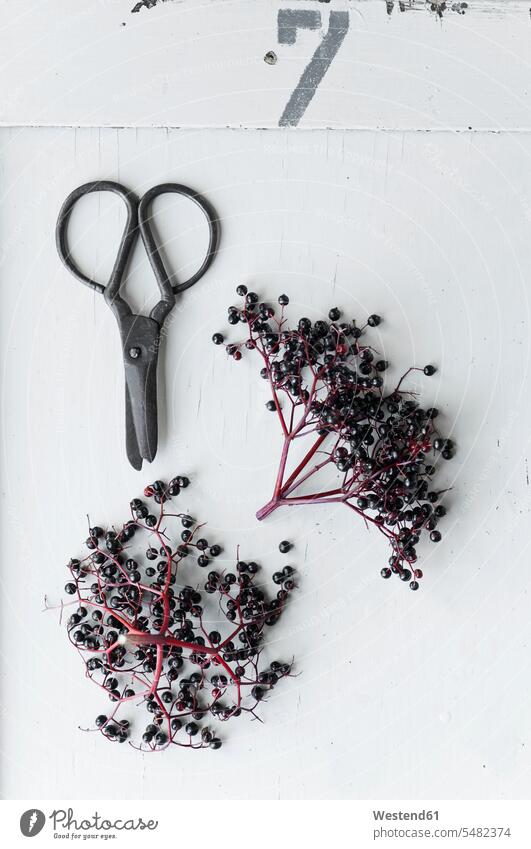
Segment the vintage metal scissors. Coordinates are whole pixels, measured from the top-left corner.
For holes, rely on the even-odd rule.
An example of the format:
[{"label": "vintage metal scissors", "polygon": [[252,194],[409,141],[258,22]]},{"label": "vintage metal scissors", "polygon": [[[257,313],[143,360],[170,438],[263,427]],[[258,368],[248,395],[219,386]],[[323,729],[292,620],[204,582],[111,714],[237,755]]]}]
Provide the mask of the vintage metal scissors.
[{"label": "vintage metal scissors", "polygon": [[[213,260],[219,240],[219,221],[212,207],[203,197],[188,187],[179,184],[165,183],[152,187],[140,198],[120,184],[110,181],[93,181],[76,188],[65,200],[60,210],[56,227],[56,246],[62,262],[77,279],[97,292],[101,293],[116,318],[121,336],[125,373],[126,448],[130,464],[136,469],[141,469],[143,460],[152,461],[156,455],[158,434],[157,413],[157,363],[161,332],[164,322],[175,304],[176,295],[189,288],[203,276]],[[80,198],[90,193],[108,191],[116,194],[125,202],[127,218],[112,272],[106,286],[94,281],[77,268],[69,251],[67,236],[68,220],[74,206]],[[191,199],[204,213],[208,224],[209,238],[207,252],[199,269],[186,281],[174,285],[167,271],[150,223],[150,209],[154,198],[167,193],[175,193]],[[130,256],[139,234],[144,245],[162,297],[147,316],[136,315],[120,294]]]}]

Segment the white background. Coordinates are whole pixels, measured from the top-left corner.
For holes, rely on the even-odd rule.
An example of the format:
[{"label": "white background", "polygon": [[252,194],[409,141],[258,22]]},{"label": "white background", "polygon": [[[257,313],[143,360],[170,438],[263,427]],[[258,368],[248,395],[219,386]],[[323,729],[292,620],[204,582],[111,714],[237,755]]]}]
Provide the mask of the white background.
[{"label": "white background", "polygon": [[[441,129],[431,133],[394,130],[302,129],[132,129],[5,128],[0,133],[1,207],[2,517],[2,794],[4,798],[527,798],[531,790],[528,531],[531,506],[528,471],[529,421],[528,277],[531,260],[531,140],[519,126],[507,124],[502,132]],[[276,636],[275,654],[296,657],[298,677],[279,685],[262,711],[263,724],[235,720],[224,727],[225,746],[218,752],[171,751],[145,756],[79,731],[103,708],[53,612],[42,613],[44,595],[57,602],[66,576],[64,565],[86,536],[86,513],[101,524],[123,521],[129,500],[151,479],[188,471],[194,482],[183,498],[182,506],[208,521],[210,535],[260,560],[271,573],[283,561],[275,547],[281,538],[293,538],[301,588]],[[378,576],[388,557],[385,543],[340,508],[319,507],[279,512],[258,526],[253,511],[270,498],[280,440],[274,419],[263,407],[268,395],[251,355],[234,364],[208,341],[221,328],[238,282],[246,282],[271,299],[284,290],[291,295],[290,316],[320,315],[334,305],[361,319],[373,311],[385,316],[374,342],[394,366],[390,379],[412,364],[436,363],[437,377],[413,381],[427,404],[437,404],[459,443],[458,456],[445,470],[451,491],[443,544],[421,548],[425,580],[418,594]],[[182,181],[205,193],[221,215],[223,232],[219,255],[208,274],[175,308],[161,361],[160,450],[152,467],[136,474],[124,457],[122,363],[115,321],[100,297],[72,280],[56,258],[53,231],[59,205],[73,186],[100,177],[120,180],[138,192],[164,180]],[[111,266],[122,220],[118,201],[90,198],[81,205],[72,223],[80,260],[103,281]],[[189,212],[177,203],[160,201],[160,227],[176,269],[200,255],[202,233],[189,237]],[[157,290],[140,250],[135,258],[131,283],[134,303],[147,309]],[[170,2],[150,12],[165,21],[180,14]],[[31,97],[18,121],[31,124]],[[43,21],[35,22],[29,39],[44,35]],[[145,123],[141,106],[130,122]]]}]

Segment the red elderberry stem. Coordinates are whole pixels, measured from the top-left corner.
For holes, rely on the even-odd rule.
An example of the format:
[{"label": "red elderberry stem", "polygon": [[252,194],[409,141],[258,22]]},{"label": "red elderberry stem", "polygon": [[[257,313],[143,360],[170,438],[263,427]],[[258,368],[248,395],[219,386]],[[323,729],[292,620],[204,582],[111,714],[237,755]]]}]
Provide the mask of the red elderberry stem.
[{"label": "red elderberry stem", "polygon": [[[339,502],[344,501],[349,497],[347,493],[344,493],[342,489],[338,487],[338,489],[308,494],[308,495],[292,497],[286,497],[282,498],[282,504],[304,504],[308,502],[316,503]],[[335,498],[338,494],[342,497]]]},{"label": "red elderberry stem", "polygon": [[[78,609],[68,618],[68,638],[83,659],[87,677],[115,703],[108,715],[99,715],[95,725],[107,739],[126,741],[130,733],[130,722],[117,717],[121,706],[129,705],[154,714],[142,737],[142,751],[155,751],[172,744],[193,748],[220,747],[221,743],[209,729],[196,724],[207,715],[222,722],[245,711],[256,718],[255,707],[277,682],[291,673],[291,665],[276,661],[259,670],[258,666],[266,631],[279,620],[289,593],[294,587],[293,570],[286,574],[276,598],[269,600],[253,581],[258,565],[241,561],[238,550],[236,575],[213,569],[205,575],[204,596],[192,575],[186,580],[180,569],[193,573],[192,564],[183,562],[195,553],[198,567],[206,566],[221,553],[220,545],[210,545],[205,538],[194,540],[201,526],[186,514],[169,512],[164,505],[179,493],[182,478],[174,478],[167,487],[161,480],[146,488],[144,496],[158,499],[158,517],[138,498],[131,502],[131,518],[120,531],[89,527],[88,556],[68,563],[71,578],[64,590],[77,598]],[[222,616],[219,622],[220,631],[206,629],[204,602],[215,593]],[[178,547],[162,522],[180,517],[184,530]],[[141,542],[147,533],[149,542]]]},{"label": "red elderberry stem", "polygon": [[305,497],[304,496],[291,498],[291,497],[281,500],[278,505],[295,506],[308,504],[308,499],[313,503],[319,504],[342,503],[345,501],[345,496],[337,497],[322,497],[317,494]]},{"label": "red elderberry stem", "polygon": [[[257,520],[262,520],[268,516],[284,502],[284,495],[296,488],[302,481],[294,484],[298,476],[306,467],[327,437],[327,434],[320,436],[286,481],[284,483],[283,479],[289,454],[290,445],[296,431],[285,437],[273,497],[269,502],[257,511],[256,516]],[[311,475],[306,475],[305,479]]]},{"label": "red elderberry stem", "polygon": [[[266,408],[277,413],[283,431],[283,443],[272,497],[255,515],[262,521],[281,505],[344,502],[369,525],[374,525],[391,544],[392,555],[381,573],[384,579],[396,574],[416,590],[423,571],[415,567],[413,575],[403,564],[413,565],[417,560],[416,547],[427,530],[433,543],[442,540],[437,525],[446,512],[445,506],[438,503],[444,490],[433,488],[433,482],[438,456],[445,460],[453,459],[455,446],[453,440],[442,438],[434,422],[440,412],[435,408],[422,409],[415,399],[416,392],[403,389],[403,383],[413,371],[430,377],[437,371],[433,365],[408,368],[392,391],[386,392],[383,374],[389,365],[372,345],[359,341],[367,329],[377,327],[381,322],[380,315],[372,314],[360,328],[354,320],[340,322],[342,312],[336,306],[329,311],[328,321],[301,318],[291,330],[286,323],[284,308],[290,301],[287,295],[280,295],[281,317],[276,319],[274,307],[240,284],[236,293],[245,299],[241,308],[229,307],[229,324],[248,323],[247,349],[259,352],[263,365],[260,376],[268,380],[273,402],[267,401]],[[299,488],[323,468],[330,465],[340,476],[337,486],[298,496]],[[294,440],[306,437],[312,446],[286,479],[290,447]],[[228,353],[240,361],[244,342],[226,346]],[[279,401],[282,397],[291,407],[284,418]],[[325,459],[311,462],[320,447]],[[221,345],[224,336],[216,333],[212,341]],[[321,447],[328,435],[331,439],[328,451]]]},{"label": "red elderberry stem", "polygon": [[[328,457],[323,461],[313,466],[309,471],[296,481],[292,485],[288,487],[283,489],[283,496],[286,496],[303,484],[307,480],[331,462],[330,457]],[[344,487],[342,489],[337,491],[343,491]]]},{"label": "red elderberry stem", "polygon": [[157,664],[154,675],[154,681],[151,690],[156,692],[162,669],[164,647],[169,646],[182,648],[190,651],[194,653],[204,653],[210,655],[219,665],[223,667],[236,687],[238,698],[238,706],[240,705],[241,699],[240,681],[231,668],[221,656],[218,649],[188,642],[180,640],[167,634],[156,635],[133,631],[130,631],[124,641],[133,645],[157,645]]},{"label": "red elderberry stem", "polygon": [[314,444],[301,461],[285,483],[283,484],[282,491],[286,492],[301,472],[307,465],[312,458],[326,439],[328,434],[324,434],[317,439]]}]

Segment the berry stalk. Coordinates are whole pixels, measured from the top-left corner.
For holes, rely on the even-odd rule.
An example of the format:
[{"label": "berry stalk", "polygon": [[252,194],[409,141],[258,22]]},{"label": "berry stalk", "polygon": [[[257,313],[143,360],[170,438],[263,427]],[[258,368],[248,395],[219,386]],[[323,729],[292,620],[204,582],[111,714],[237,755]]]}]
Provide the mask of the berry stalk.
[{"label": "berry stalk", "polygon": [[[192,748],[220,748],[221,740],[203,721],[209,717],[222,722],[245,713],[256,715],[257,706],[281,679],[291,675],[291,663],[276,661],[264,667],[261,660],[267,630],[278,622],[295,584],[293,567],[287,566],[273,577],[278,588],[276,598],[269,600],[257,577],[260,568],[256,562],[237,560],[235,573],[212,568],[213,562],[223,553],[220,544],[210,544],[200,533],[203,527],[186,514],[172,512],[167,505],[189,482],[184,476],[165,484],[158,480],[143,492],[158,505],[153,509],[142,499],[132,499],[130,519],[118,530],[105,531],[100,527],[90,527],[86,557],[69,561],[70,580],[64,587],[76,608],[67,621],[68,638],[84,660],[86,675],[111,699],[111,711],[97,716],[95,726],[108,740],[126,742],[144,751],[164,750],[171,744]],[[140,714],[152,714],[137,743],[131,739]],[[193,572],[210,568],[201,592]],[[170,526],[179,521],[182,529],[178,543],[170,538]],[[134,708],[130,718],[122,718],[123,710]]]},{"label": "berry stalk", "polygon": [[[447,510],[440,502],[445,490],[433,488],[439,458],[450,460],[454,454],[454,442],[439,435],[435,422],[440,412],[435,408],[421,409],[413,392],[403,389],[404,380],[414,371],[431,377],[436,371],[434,365],[408,369],[390,392],[385,389],[383,376],[389,365],[364,338],[367,329],[379,326],[381,318],[373,313],[360,328],[355,321],[342,322],[339,308],[330,309],[327,321],[301,318],[295,327],[289,327],[284,311],[289,302],[287,295],[279,296],[280,316],[270,303],[260,302],[257,294],[240,285],[236,290],[244,303],[228,308],[229,325],[246,325],[246,339],[226,345],[227,354],[239,362],[244,348],[259,354],[262,366],[260,375],[268,384],[272,396],[265,406],[277,415],[283,440],[272,498],[255,513],[258,520],[264,520],[281,506],[343,503],[369,526],[376,526],[391,544],[392,553],[388,566],[380,571],[384,579],[395,573],[415,591],[423,572],[415,566],[417,559],[416,546],[425,530],[433,543],[442,539],[437,525]],[[297,440],[303,439],[307,447],[302,459],[289,472],[290,454]],[[224,336],[217,332],[212,339],[218,345],[224,344]]]}]

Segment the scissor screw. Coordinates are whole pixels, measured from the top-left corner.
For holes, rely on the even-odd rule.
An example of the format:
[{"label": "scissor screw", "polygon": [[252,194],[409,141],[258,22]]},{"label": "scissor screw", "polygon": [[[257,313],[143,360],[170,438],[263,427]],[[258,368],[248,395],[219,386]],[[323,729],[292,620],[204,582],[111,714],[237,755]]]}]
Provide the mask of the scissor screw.
[{"label": "scissor screw", "polygon": [[138,347],[133,347],[129,349],[129,353],[131,357],[131,358],[135,359],[139,357],[141,354],[141,349]]}]

